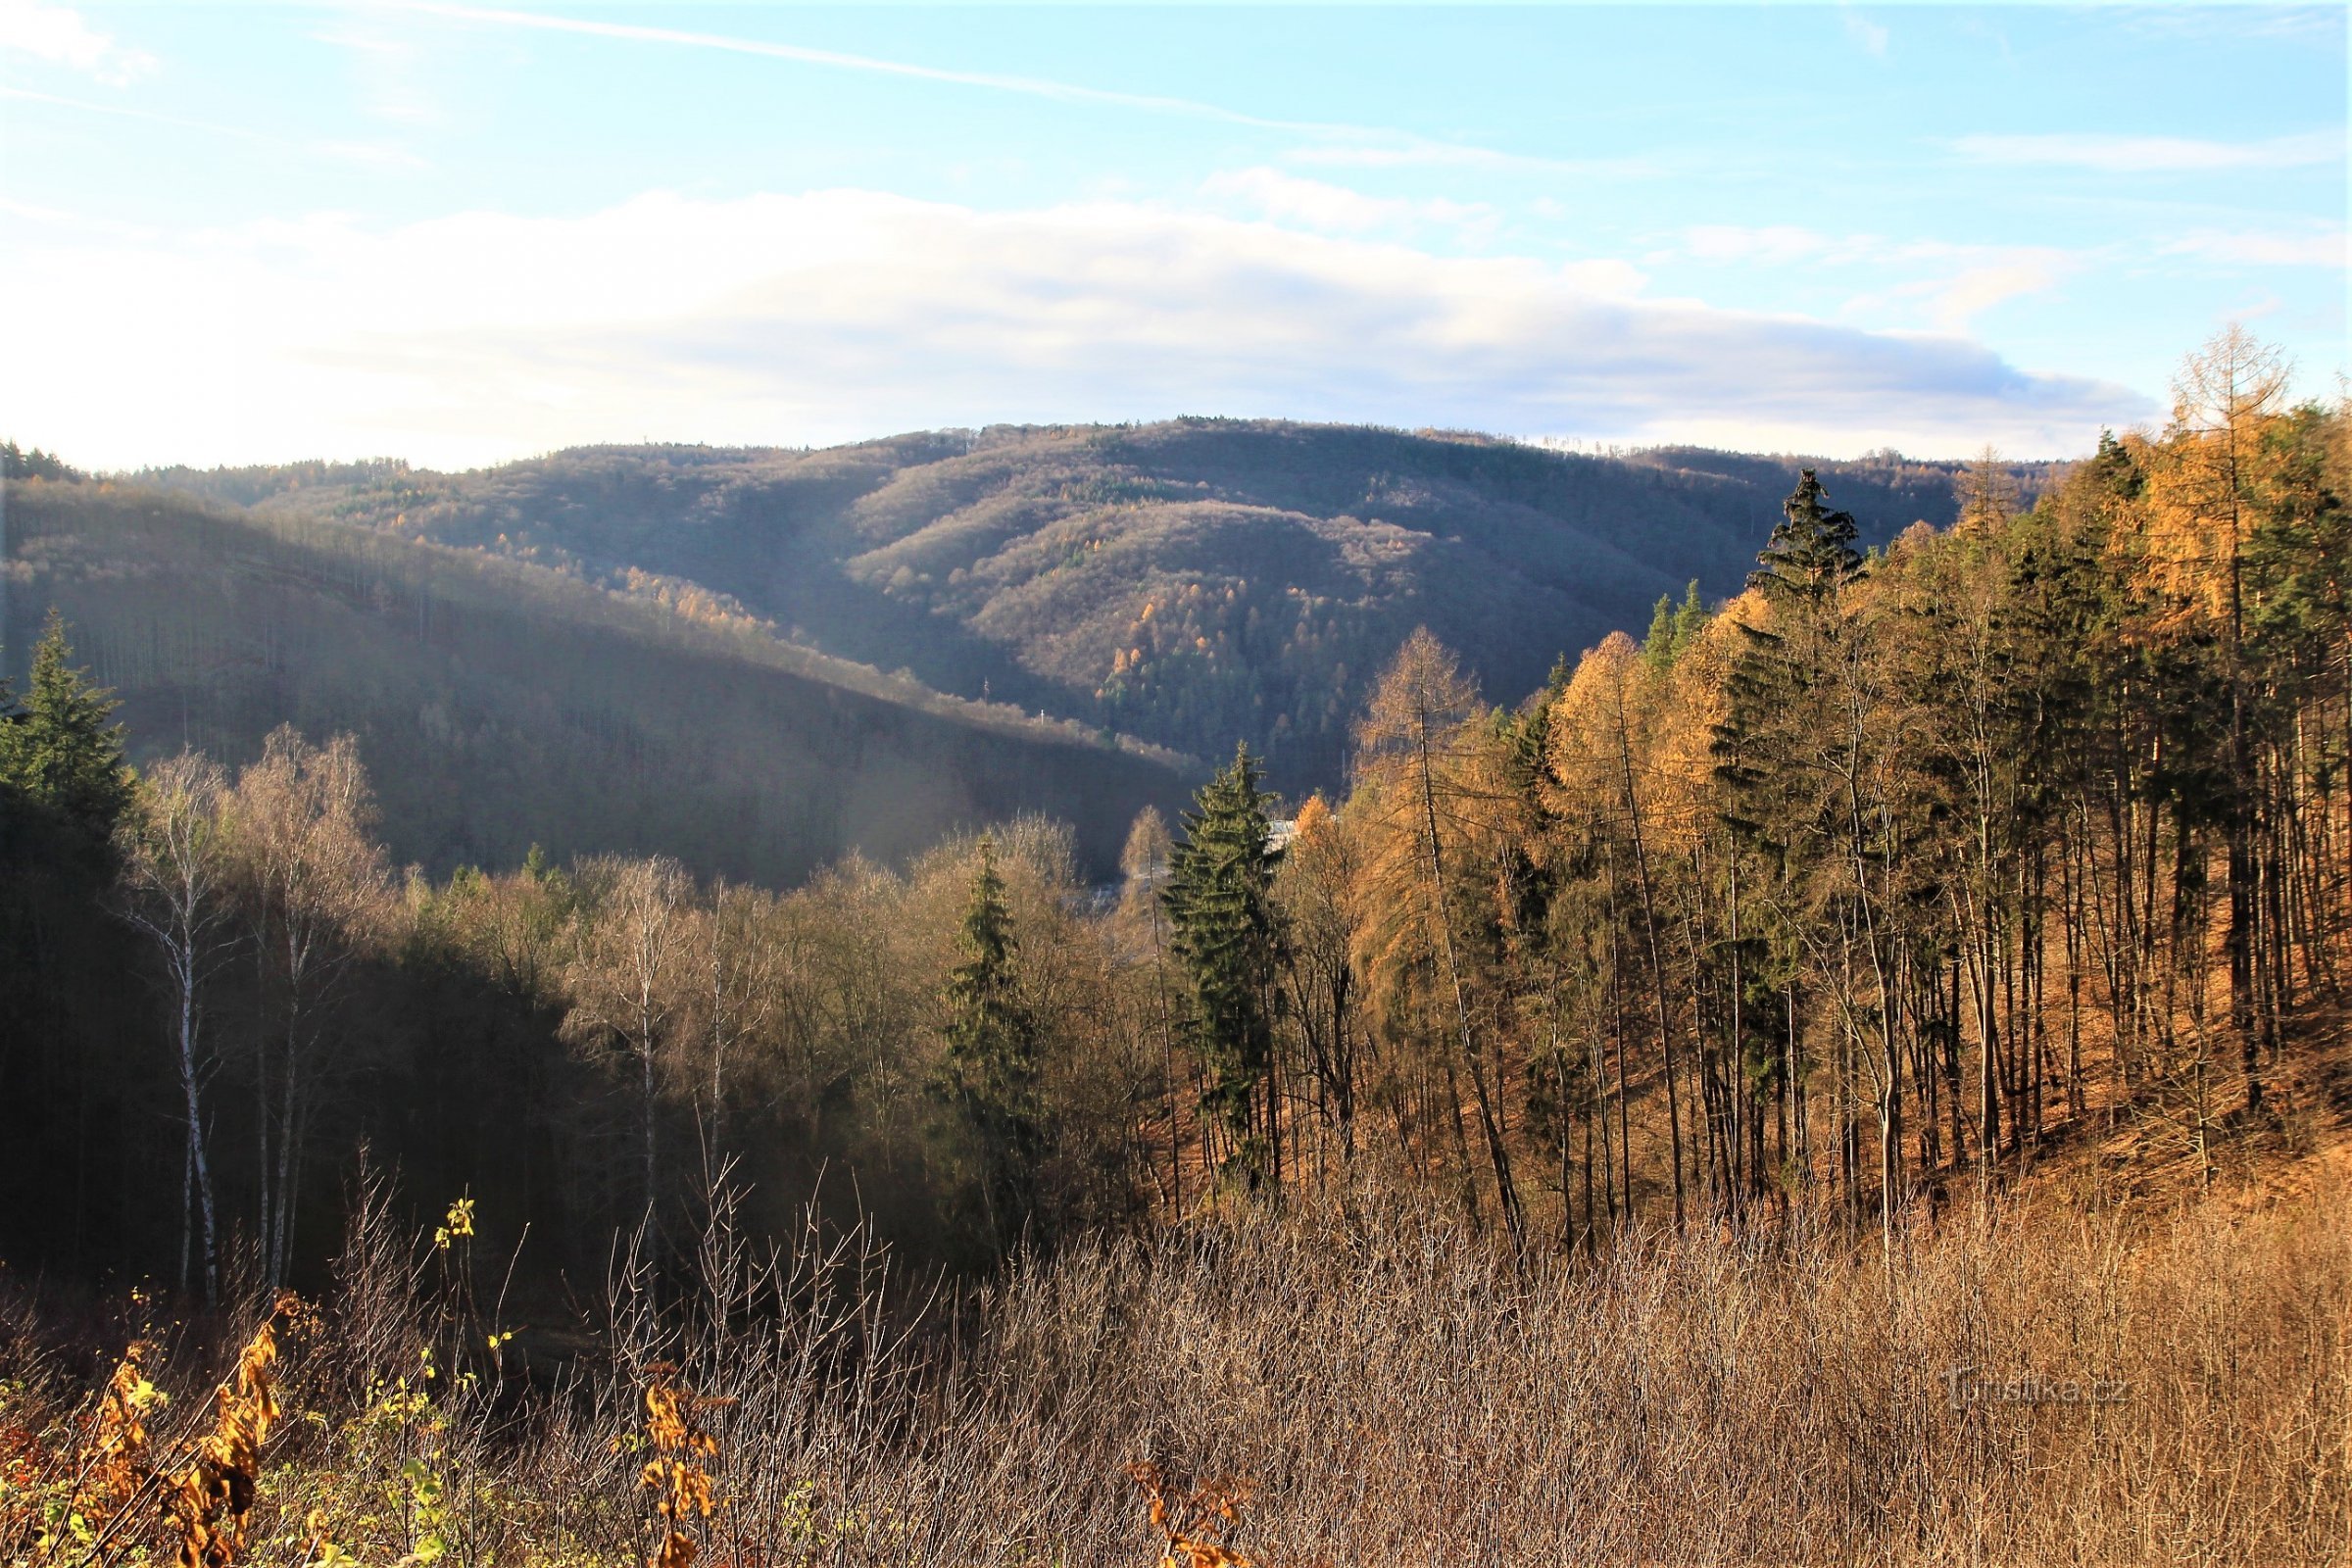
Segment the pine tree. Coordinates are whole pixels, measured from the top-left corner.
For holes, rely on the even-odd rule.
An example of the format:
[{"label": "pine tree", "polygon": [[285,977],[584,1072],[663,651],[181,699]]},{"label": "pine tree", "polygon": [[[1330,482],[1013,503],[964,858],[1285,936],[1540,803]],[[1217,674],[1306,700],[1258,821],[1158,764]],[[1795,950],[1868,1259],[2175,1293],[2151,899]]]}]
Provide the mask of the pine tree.
[{"label": "pine tree", "polygon": [[1185,841],[1174,849],[1164,901],[1174,932],[1172,947],[1191,983],[1188,1034],[1210,1078],[1202,1105],[1219,1119],[1233,1143],[1229,1162],[1254,1185],[1272,1152],[1271,1137],[1256,1130],[1260,1089],[1270,1070],[1273,1033],[1269,1003],[1277,956],[1277,931],[1270,896],[1275,862],[1257,761],[1244,743],[1231,762],[1196,794],[1195,809],[1183,816]]}]

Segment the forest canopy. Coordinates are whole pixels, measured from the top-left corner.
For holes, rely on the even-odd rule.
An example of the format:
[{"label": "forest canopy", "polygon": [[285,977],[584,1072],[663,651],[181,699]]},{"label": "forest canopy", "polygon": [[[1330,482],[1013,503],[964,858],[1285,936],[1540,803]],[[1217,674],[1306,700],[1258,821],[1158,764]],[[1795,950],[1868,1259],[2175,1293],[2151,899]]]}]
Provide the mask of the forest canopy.
[{"label": "forest canopy", "polygon": [[[1036,814],[975,824],[892,867],[850,855],[791,888],[765,888],[652,855],[605,852],[404,874],[380,842],[382,781],[408,763],[342,734],[280,728],[243,760],[187,751],[127,770],[122,733],[52,618],[1,757],[11,844],[5,1086],[14,1102],[59,1106],[2,1158],[8,1256],[207,1279],[232,1235],[285,1279],[319,1265],[358,1149],[397,1165],[410,1192],[479,1194],[486,1226],[531,1229],[552,1266],[587,1263],[634,1214],[678,1221],[724,1172],[777,1217],[811,1195],[860,1207],[915,1251],[977,1267],[1005,1250],[1266,1193],[1368,1181],[1432,1192],[1519,1248],[1592,1249],[1630,1227],[1823,1205],[1891,1238],[1901,1215],[2014,1177],[2081,1127],[2128,1127],[2143,1157],[2214,1174],[2313,1105],[2304,1018],[2341,986],[2352,847],[2352,643],[2344,412],[2285,403],[2276,358],[2235,330],[2188,361],[2165,430],[2110,437],[2030,506],[1989,455],[1961,476],[1957,520],[1870,545],[1830,475],[1804,470],[1737,594],[1661,596],[1643,641],[1613,631],[1511,707],[1491,707],[1456,654],[1426,628],[1405,637],[1352,716],[1349,787],[1286,805],[1247,744],[1177,818],[1142,811],[1110,894],[1091,892],[1071,831]],[[71,1206],[34,1200],[72,1171]]]}]

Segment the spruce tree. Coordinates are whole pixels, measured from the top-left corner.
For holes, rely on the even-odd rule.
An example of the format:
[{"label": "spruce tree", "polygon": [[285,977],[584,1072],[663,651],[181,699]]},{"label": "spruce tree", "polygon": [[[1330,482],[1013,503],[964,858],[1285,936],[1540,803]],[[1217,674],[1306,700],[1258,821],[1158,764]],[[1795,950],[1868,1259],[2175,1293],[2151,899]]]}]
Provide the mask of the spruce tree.
[{"label": "spruce tree", "polygon": [[1814,610],[1864,573],[1864,558],[1854,547],[1858,529],[1851,514],[1825,506],[1825,491],[1813,468],[1802,469],[1799,485],[1784,505],[1785,518],[1775,528],[1749,581],[1780,609],[1792,597]]},{"label": "spruce tree", "polygon": [[980,863],[958,938],[963,957],[951,973],[945,994],[950,1015],[946,1030],[948,1067],[956,1092],[981,1141],[985,1199],[999,1247],[1016,1245],[1035,1209],[1038,1163],[1043,1152],[1037,1022],[1022,998],[1016,966],[1018,945],[991,839],[982,838]]},{"label": "spruce tree", "polygon": [[131,799],[131,776],[123,759],[122,727],[110,721],[117,705],[110,692],[87,681],[86,672],[74,666],[62,617],[52,610],[36,651],[23,711],[0,724],[0,789],[31,810],[44,815],[92,847],[105,845]]},{"label": "spruce tree", "polygon": [[1277,956],[1276,925],[1270,897],[1275,861],[1257,762],[1244,743],[1231,762],[1196,794],[1195,809],[1182,817],[1185,839],[1172,854],[1169,885],[1163,896],[1174,933],[1172,947],[1190,981],[1189,1036],[1209,1076],[1202,1108],[1217,1117],[1233,1143],[1228,1162],[1253,1184],[1262,1173],[1269,1142],[1256,1131],[1260,1087],[1270,1071],[1273,1030],[1268,1002]]}]

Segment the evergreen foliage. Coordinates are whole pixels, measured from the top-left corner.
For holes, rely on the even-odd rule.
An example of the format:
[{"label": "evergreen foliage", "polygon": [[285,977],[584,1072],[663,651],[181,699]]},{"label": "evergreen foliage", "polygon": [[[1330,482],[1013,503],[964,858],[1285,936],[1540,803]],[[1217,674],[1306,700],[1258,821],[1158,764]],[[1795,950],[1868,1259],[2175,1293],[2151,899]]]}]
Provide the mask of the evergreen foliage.
[{"label": "evergreen foliage", "polygon": [[947,1068],[954,1091],[980,1141],[984,1192],[992,1230],[1004,1248],[1016,1244],[1034,1213],[1038,1165],[1044,1147],[1040,1094],[1039,1027],[1022,996],[1017,964],[1018,945],[992,836],[982,836],[978,863],[957,940],[962,959],[951,972],[943,996],[950,1015],[945,1030]]},{"label": "evergreen foliage", "polygon": [[1259,1125],[1273,1036],[1273,986],[1280,942],[1270,894],[1278,856],[1269,846],[1268,795],[1260,789],[1259,764],[1244,742],[1231,762],[1197,792],[1194,808],[1182,816],[1183,838],[1173,852],[1164,903],[1174,934],[1171,946],[1190,983],[1185,1031],[1208,1077],[1202,1102],[1231,1142],[1225,1163],[1253,1182],[1263,1174],[1270,1144]]},{"label": "evergreen foliage", "polygon": [[74,666],[63,617],[52,610],[35,652],[24,707],[17,712],[0,687],[0,785],[31,811],[46,813],[89,847],[105,845],[130,800],[131,777],[123,756],[123,729],[110,718],[118,707],[112,693],[89,682],[86,670]]}]

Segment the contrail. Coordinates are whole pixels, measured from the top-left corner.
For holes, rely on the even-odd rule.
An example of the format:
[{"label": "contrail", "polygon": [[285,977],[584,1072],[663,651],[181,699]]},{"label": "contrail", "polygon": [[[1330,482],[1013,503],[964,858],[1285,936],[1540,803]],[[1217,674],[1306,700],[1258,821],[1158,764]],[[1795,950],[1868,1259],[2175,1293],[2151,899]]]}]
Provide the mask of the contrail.
[{"label": "contrail", "polygon": [[1366,127],[1268,118],[1178,97],[1121,92],[1042,78],[954,70],[809,47],[689,30],[448,3],[443,0],[383,0],[384,8],[476,23],[752,55],[846,70],[956,84],[1073,103],[1090,103],[1209,120],[1250,127],[1325,136],[1392,138],[1395,134]]},{"label": "contrail", "polygon": [[488,24],[703,49],[1005,92],[1068,103],[1095,104],[1302,135],[1352,146],[1327,149],[1328,161],[1375,164],[1516,167],[1581,173],[1642,172],[1627,161],[1590,162],[1502,152],[1473,145],[1437,140],[1391,128],[1266,117],[1181,97],[1124,92],[1043,78],[956,70],[731,35],[453,3],[448,0],[380,0],[380,8]]}]

